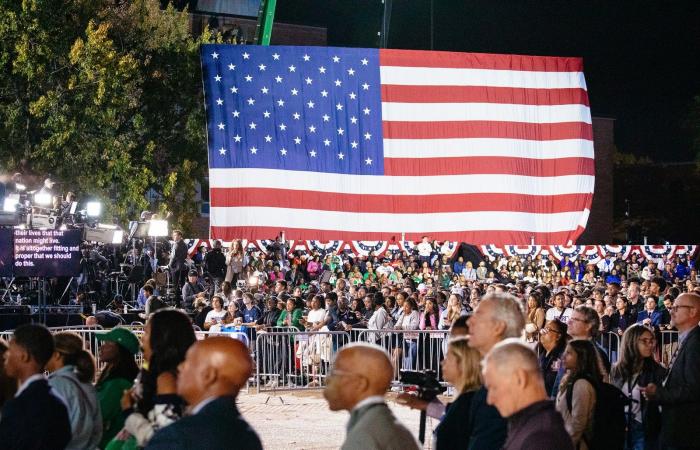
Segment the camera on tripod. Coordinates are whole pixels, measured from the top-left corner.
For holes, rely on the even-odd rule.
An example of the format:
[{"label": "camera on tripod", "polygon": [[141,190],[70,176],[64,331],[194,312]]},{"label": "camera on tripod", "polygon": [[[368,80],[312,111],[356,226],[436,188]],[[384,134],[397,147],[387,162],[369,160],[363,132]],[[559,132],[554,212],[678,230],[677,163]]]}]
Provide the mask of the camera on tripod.
[{"label": "camera on tripod", "polygon": [[439,394],[443,393],[447,389],[437,380],[437,373],[433,370],[418,371],[402,370],[400,372],[400,382],[407,385],[414,385],[417,389],[418,397],[422,400],[430,402],[436,398]]}]

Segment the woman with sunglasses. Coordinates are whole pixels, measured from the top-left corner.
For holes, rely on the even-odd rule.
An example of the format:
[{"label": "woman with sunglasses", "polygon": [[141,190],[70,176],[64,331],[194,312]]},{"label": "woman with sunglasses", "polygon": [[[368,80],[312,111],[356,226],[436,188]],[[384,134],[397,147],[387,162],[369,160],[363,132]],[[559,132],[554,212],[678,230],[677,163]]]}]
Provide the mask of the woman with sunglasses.
[{"label": "woman with sunglasses", "polygon": [[651,383],[658,385],[662,383],[666,373],[666,369],[656,362],[653,357],[656,342],[654,334],[651,329],[639,324],[635,324],[626,329],[622,338],[620,358],[612,368],[610,376],[611,382],[625,393],[630,400],[630,404],[626,407],[628,426],[625,450],[641,450],[657,448],[657,442],[660,430],[660,414],[658,405],[648,401],[640,394],[640,389]]},{"label": "woman with sunglasses", "polygon": [[537,352],[539,356],[540,367],[543,374],[546,391],[550,397],[554,397],[556,393],[554,389],[559,371],[561,366],[561,358],[567,343],[567,325],[555,319],[547,322],[540,330],[540,338],[537,347]]}]

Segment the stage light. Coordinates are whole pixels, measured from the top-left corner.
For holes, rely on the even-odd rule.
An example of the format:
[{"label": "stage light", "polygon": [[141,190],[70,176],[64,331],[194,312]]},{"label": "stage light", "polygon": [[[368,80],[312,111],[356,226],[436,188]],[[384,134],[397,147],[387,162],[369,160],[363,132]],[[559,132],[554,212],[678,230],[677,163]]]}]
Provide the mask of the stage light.
[{"label": "stage light", "polygon": [[88,217],[98,217],[101,215],[102,205],[100,202],[88,202],[86,205],[86,212]]},{"label": "stage light", "polygon": [[44,206],[48,206],[52,204],[52,197],[50,194],[46,193],[38,193],[34,194],[34,202],[38,205]]},{"label": "stage light", "polygon": [[26,186],[25,185],[20,183],[16,183],[15,186],[16,191],[24,191],[26,190]]},{"label": "stage light", "polygon": [[19,203],[19,198],[18,196],[13,194],[14,195],[9,195],[4,199],[3,206],[3,211],[5,212],[9,212],[13,213],[16,212],[17,206]]},{"label": "stage light", "polygon": [[168,236],[168,220],[151,220],[149,225],[148,236],[151,237],[163,237]]},{"label": "stage light", "polygon": [[78,204],[78,202],[71,202],[71,204],[69,212],[70,215],[74,215],[76,212]]},{"label": "stage light", "polygon": [[124,231],[122,230],[115,230],[113,236],[112,244],[119,244],[123,243],[124,235]]}]

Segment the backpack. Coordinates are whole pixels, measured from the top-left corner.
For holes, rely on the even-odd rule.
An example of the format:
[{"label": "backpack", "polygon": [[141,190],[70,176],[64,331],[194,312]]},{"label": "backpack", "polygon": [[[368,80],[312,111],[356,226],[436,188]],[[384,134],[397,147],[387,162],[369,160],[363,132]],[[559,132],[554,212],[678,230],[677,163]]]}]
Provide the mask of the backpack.
[{"label": "backpack", "polygon": [[[625,444],[626,430],[626,417],[625,408],[629,400],[622,391],[612,384],[601,382],[596,382],[587,377],[578,377],[575,381],[582,378],[590,382],[594,387],[596,395],[596,401],[593,416],[593,437],[589,440],[584,434],[583,438],[590,450],[622,450]],[[573,383],[566,393],[566,400],[569,413],[572,409]]]}]

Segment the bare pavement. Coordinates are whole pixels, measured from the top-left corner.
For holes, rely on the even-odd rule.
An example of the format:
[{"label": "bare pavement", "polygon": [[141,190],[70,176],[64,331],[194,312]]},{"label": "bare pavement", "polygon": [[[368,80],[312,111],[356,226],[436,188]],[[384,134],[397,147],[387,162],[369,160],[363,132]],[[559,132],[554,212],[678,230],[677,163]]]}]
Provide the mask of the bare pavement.
[{"label": "bare pavement", "polygon": [[[345,438],[345,425],[350,415],[347,411],[333,412],[329,410],[320,390],[308,391],[265,393],[256,394],[252,389],[249,393],[242,392],[238,398],[238,407],[243,416],[254,428],[261,438],[265,449],[275,450],[280,449],[338,449]],[[395,394],[388,394],[387,402],[394,414],[417,438],[419,425],[419,412],[395,403]],[[428,418],[426,428],[426,448],[431,448],[432,431],[439,421]]]}]

